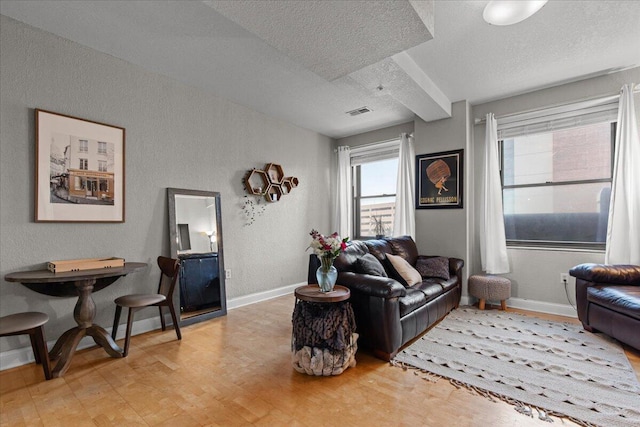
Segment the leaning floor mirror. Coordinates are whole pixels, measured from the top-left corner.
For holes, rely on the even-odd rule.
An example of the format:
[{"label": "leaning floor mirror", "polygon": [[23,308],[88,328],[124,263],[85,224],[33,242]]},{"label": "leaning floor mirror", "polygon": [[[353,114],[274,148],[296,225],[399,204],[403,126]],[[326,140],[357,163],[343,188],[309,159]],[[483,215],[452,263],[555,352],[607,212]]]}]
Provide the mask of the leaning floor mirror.
[{"label": "leaning floor mirror", "polygon": [[223,254],[223,248],[220,194],[216,192],[171,188],[167,189],[169,216],[169,231],[171,256],[180,260],[179,290],[180,320],[182,326],[225,315],[227,311]]}]

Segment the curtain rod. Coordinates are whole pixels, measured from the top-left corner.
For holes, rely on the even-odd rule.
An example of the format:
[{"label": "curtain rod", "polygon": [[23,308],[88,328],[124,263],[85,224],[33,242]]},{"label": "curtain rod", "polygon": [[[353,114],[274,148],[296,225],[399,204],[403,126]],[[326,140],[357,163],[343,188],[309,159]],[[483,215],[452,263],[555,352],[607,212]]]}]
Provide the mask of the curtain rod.
[{"label": "curtain rod", "polygon": [[[559,104],[557,104],[541,108],[533,109],[504,115],[494,118],[501,119],[537,111],[546,109],[559,107],[576,103],[589,101],[600,100],[600,99],[604,100],[608,98],[619,98],[621,94],[621,90],[617,94],[605,95],[591,98],[587,98],[580,100]],[[486,117],[484,118],[474,118],[474,125],[482,124],[486,122]],[[637,84],[632,91],[633,94],[640,93],[640,84]]]},{"label": "curtain rod", "polygon": [[[359,145],[352,147],[353,148],[365,148],[370,146],[374,146],[380,144],[387,143],[399,140],[400,137],[402,133],[401,133],[398,138],[394,138],[386,140],[380,141]],[[414,133],[413,132],[406,134],[410,137],[414,137]],[[337,148],[332,151],[337,152]]]}]

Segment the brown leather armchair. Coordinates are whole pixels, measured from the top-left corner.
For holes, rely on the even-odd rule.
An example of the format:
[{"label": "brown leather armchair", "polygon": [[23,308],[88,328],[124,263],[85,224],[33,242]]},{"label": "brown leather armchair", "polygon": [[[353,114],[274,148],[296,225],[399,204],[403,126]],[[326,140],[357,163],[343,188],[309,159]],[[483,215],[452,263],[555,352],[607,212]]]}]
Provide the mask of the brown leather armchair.
[{"label": "brown leather armchair", "polygon": [[576,277],[576,297],[578,316],[585,330],[592,332],[600,331],[620,341],[640,350],[640,286],[640,266],[632,265],[608,265],[587,263],[573,267],[569,272],[571,276]]}]

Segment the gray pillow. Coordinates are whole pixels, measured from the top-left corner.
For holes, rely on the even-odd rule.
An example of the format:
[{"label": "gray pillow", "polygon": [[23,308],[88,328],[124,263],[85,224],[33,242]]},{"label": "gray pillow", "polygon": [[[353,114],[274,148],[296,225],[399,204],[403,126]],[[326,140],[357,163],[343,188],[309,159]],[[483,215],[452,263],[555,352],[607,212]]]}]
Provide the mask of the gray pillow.
[{"label": "gray pillow", "polygon": [[382,265],[376,257],[371,254],[365,254],[356,260],[355,265],[355,269],[357,273],[363,274],[367,274],[376,276],[387,277],[387,275]]},{"label": "gray pillow", "polygon": [[446,280],[450,280],[449,266],[449,262],[448,258],[444,257],[434,257],[432,258],[420,258],[418,259],[415,267],[423,278],[431,277],[440,278]]}]

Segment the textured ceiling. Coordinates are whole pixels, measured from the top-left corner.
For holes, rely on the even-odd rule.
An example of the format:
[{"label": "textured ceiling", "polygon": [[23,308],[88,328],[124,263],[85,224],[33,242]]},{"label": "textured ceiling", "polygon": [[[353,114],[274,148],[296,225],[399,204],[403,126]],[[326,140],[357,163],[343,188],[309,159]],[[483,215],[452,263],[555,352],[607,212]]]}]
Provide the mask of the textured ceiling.
[{"label": "textured ceiling", "polygon": [[475,104],[622,69],[640,65],[640,1],[581,1],[551,0],[536,14],[521,23],[511,26],[493,26],[485,24],[481,17],[486,1],[437,1],[435,5],[435,36],[432,41],[410,49],[408,53],[441,90],[453,101],[467,100]]},{"label": "textured ceiling", "polygon": [[[550,1],[536,16],[511,27],[492,27],[482,21],[482,11],[487,1],[394,1],[372,2],[295,1],[229,2],[207,1],[23,1],[1,0],[0,13],[155,72],[224,97],[274,117],[338,138],[409,121],[416,116],[428,121],[450,116],[451,101],[467,100],[473,104],[601,74],[620,68],[640,65],[640,1]],[[344,113],[365,105],[374,112],[352,117]]]},{"label": "textured ceiling", "polygon": [[[203,1],[218,12],[251,32],[295,61],[327,80],[331,81],[427,41],[432,38],[432,34],[409,1],[362,1],[308,0],[275,2],[265,1]],[[433,2],[416,2],[416,8],[424,4],[432,6]],[[432,14],[426,18],[432,28]]]}]

